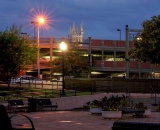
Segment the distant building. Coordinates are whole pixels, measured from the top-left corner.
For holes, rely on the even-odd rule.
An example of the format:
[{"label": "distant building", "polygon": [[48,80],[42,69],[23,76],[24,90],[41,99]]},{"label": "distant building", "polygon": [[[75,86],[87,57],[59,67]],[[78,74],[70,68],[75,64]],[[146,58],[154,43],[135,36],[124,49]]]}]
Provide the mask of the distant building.
[{"label": "distant building", "polygon": [[[145,78],[156,78],[160,79],[160,64],[156,65],[152,64],[148,62],[140,62],[134,59],[129,59],[128,55],[126,54],[127,50],[133,47],[133,39],[137,38],[137,33],[141,32],[140,31],[139,29],[129,29],[127,25],[125,31],[126,35],[126,39],[124,40],[116,40],[100,39],[96,39],[89,37],[87,38],[89,39],[84,39],[84,31],[83,24],[81,24],[79,32],[78,29],[75,23],[73,23],[73,24],[69,29],[68,40],[66,37],[65,41],[68,45],[73,44],[78,42],[78,49],[81,53],[81,54],[84,58],[88,58],[88,64],[91,68],[91,72],[90,75],[87,73],[83,72],[82,74],[78,74],[78,76],[85,77],[90,77],[95,78],[102,77],[106,77],[115,78],[113,77],[130,78],[138,79]],[[59,47],[58,45],[62,42],[62,38],[58,38],[56,39],[52,37],[48,37],[44,38],[44,37],[40,39],[40,43],[39,45],[40,49],[40,53],[46,54],[40,58],[40,66],[41,72],[44,71],[48,73],[49,75],[50,69],[54,67],[53,66],[52,67],[49,61],[51,61],[57,58],[61,58],[61,51],[59,51]],[[35,63],[35,68],[30,65],[26,66],[26,72],[28,69],[30,73],[32,69],[34,74],[37,70],[37,66]]]},{"label": "distant building", "polygon": [[83,23],[81,23],[79,31],[78,28],[74,22],[72,26],[70,26],[68,34],[68,39],[72,42],[83,42],[84,38],[84,32]]}]

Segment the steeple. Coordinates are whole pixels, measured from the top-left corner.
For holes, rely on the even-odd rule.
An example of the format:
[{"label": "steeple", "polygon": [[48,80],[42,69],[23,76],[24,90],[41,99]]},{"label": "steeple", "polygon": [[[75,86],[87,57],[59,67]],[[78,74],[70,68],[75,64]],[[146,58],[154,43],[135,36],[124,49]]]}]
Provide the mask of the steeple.
[{"label": "steeple", "polygon": [[81,23],[80,30],[80,34],[84,36],[84,34],[83,23]]},{"label": "steeple", "polygon": [[[74,22],[72,26],[70,26],[68,34],[68,38],[73,42],[83,42],[84,36],[84,32],[83,23],[81,23],[80,28],[81,29],[78,29],[77,25],[76,27],[76,22],[75,24]],[[79,31],[77,30],[81,30]]]},{"label": "steeple", "polygon": [[80,27],[80,31],[83,32],[83,22],[82,22]]}]

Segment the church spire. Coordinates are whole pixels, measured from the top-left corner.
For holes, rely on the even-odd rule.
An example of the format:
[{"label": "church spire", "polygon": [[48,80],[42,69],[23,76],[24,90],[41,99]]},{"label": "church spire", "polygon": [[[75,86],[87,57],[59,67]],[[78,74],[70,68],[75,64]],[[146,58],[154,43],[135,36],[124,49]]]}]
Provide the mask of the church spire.
[{"label": "church spire", "polygon": [[84,30],[83,25],[83,21],[80,26],[80,31],[81,35]]},{"label": "church spire", "polygon": [[80,28],[79,30],[78,27],[77,28],[75,21],[72,26],[70,26],[68,34],[68,38],[73,42],[78,42],[76,41],[81,42],[83,42],[84,38],[84,32],[83,23],[81,23]]}]

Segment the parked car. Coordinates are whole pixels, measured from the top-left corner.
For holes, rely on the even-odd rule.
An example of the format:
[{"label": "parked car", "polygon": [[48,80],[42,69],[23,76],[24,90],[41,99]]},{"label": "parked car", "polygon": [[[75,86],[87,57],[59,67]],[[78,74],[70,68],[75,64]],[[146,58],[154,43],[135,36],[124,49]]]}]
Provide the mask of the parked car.
[{"label": "parked car", "polygon": [[50,82],[59,81],[57,78],[54,78],[50,80]]},{"label": "parked car", "polygon": [[24,76],[20,76],[16,78],[12,78],[10,82],[10,84],[23,83],[42,83],[47,82],[43,80],[39,80],[32,76],[28,75],[22,75]]},{"label": "parked car", "polygon": [[46,80],[47,78],[47,82],[56,82],[60,81],[60,77],[47,77]]}]

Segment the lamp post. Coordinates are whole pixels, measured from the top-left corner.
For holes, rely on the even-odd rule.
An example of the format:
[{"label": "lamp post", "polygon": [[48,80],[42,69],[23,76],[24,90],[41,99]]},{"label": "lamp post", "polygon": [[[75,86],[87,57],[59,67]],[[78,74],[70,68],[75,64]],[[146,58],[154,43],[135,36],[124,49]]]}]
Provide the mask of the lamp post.
[{"label": "lamp post", "polygon": [[65,87],[64,76],[64,52],[67,48],[67,46],[63,41],[62,43],[61,41],[60,48],[62,52],[62,91],[61,95],[65,95],[65,90],[64,92]]},{"label": "lamp post", "polygon": [[38,75],[38,79],[40,79],[40,65],[39,58],[40,60],[40,56],[39,52],[40,54],[39,45],[40,31],[40,24],[44,23],[44,19],[41,17],[39,17],[37,21],[33,21],[30,23],[34,24],[34,40],[35,38],[35,25],[36,23],[38,27],[38,31],[37,42],[37,50],[38,48],[37,55],[37,61]]},{"label": "lamp post", "polygon": [[120,32],[120,42],[121,40],[121,29],[118,29],[116,30]]},{"label": "lamp post", "polygon": [[[31,24],[34,24],[34,43],[33,41],[34,45],[36,42],[36,38],[35,29],[35,25],[38,23],[34,21],[31,21]],[[35,68],[35,61],[33,61],[33,71]]]},{"label": "lamp post", "polygon": [[32,20],[31,24],[34,24],[34,44],[35,42],[35,24],[37,24],[37,22],[33,21]]},{"label": "lamp post", "polygon": [[[139,34],[143,31],[139,29],[129,29],[128,25],[126,25],[125,28],[125,40],[126,50],[130,49],[129,48],[129,32],[135,33],[138,34]],[[129,78],[129,57],[127,53],[126,54],[125,58],[126,56],[126,78]],[[141,76],[140,64],[138,65],[139,67],[139,79]],[[138,39],[137,38],[137,40],[138,40]]]}]

